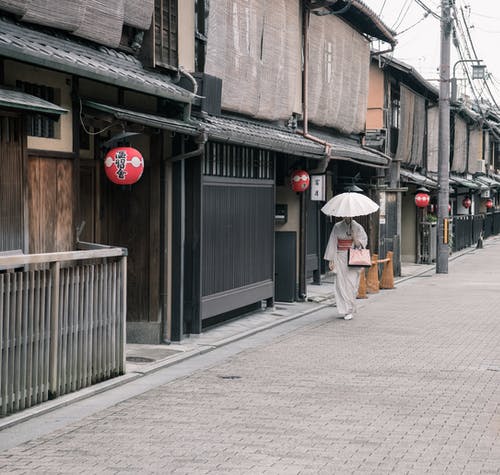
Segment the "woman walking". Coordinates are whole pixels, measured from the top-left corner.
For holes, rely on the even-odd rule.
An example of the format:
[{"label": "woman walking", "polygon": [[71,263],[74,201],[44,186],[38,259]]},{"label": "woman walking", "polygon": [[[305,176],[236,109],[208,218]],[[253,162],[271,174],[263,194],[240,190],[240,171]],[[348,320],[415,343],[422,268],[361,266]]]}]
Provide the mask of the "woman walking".
[{"label": "woman walking", "polygon": [[336,273],[335,286],[335,295],[337,308],[340,314],[343,315],[345,320],[351,320],[356,310],[356,298],[358,291],[361,268],[348,267],[348,249],[355,248],[366,247],[367,243],[367,235],[363,227],[350,217],[344,217],[341,221],[335,224],[331,232],[324,256],[324,259],[329,261],[329,268]]}]

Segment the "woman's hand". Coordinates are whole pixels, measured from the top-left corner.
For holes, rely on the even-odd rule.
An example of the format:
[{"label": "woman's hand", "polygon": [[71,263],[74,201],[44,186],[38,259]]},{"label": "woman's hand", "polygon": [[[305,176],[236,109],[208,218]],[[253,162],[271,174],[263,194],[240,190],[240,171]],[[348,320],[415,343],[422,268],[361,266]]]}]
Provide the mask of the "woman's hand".
[{"label": "woman's hand", "polygon": [[330,271],[333,271],[334,269],[334,263],[333,261],[329,261],[329,267]]},{"label": "woman's hand", "polygon": [[361,242],[358,240],[354,239],[353,242],[354,247],[357,248],[361,248],[362,246]]}]

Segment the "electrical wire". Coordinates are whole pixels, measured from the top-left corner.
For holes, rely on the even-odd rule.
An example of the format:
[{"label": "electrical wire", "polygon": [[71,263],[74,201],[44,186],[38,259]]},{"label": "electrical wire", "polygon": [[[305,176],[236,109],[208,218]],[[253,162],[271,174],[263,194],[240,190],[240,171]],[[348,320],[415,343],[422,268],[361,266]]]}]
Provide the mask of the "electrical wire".
[{"label": "electrical wire", "polygon": [[387,0],[384,0],[384,1],[378,14],[379,18],[380,17],[385,7]]},{"label": "electrical wire", "polygon": [[399,36],[405,33],[419,24],[426,19],[429,15],[428,13],[425,13],[423,17],[415,23],[412,25],[401,31],[397,33],[396,32],[396,36]]},{"label": "electrical wire", "polygon": [[87,129],[87,128],[84,123],[83,118],[83,110],[82,101],[80,98],[79,103],[80,103],[79,114],[80,123],[83,129],[88,135],[93,136],[98,135],[106,131],[116,125],[116,123],[113,123],[98,131],[93,132]]},{"label": "electrical wire", "polygon": [[401,18],[405,9],[408,9],[411,4],[411,1],[413,0],[405,0],[405,2],[402,7],[392,27],[393,30],[396,30],[399,25],[400,25],[402,18]]},{"label": "electrical wire", "polygon": [[[467,45],[467,38],[473,53],[474,58],[479,62],[478,55],[476,50],[470,33],[470,29],[467,24],[463,7],[460,7],[461,15],[462,20],[465,26],[466,39],[465,41]],[[491,100],[494,104],[497,109],[500,109],[493,94],[492,93],[488,83],[487,78],[483,78],[483,82],[487,90]],[[456,6],[453,4],[452,6],[456,14]],[[458,23],[461,27],[459,19]]]},{"label": "electrical wire", "polygon": [[421,0],[414,0],[416,4],[420,6],[422,8],[430,15],[439,20],[441,20],[441,16],[440,15],[436,13]]},{"label": "electrical wire", "polygon": [[[498,133],[491,125],[487,119],[482,103],[479,99],[480,95],[476,90],[468,69],[464,66],[463,68],[465,71],[470,88],[474,96],[474,99],[477,106],[478,112],[483,120],[483,123],[491,134],[498,135]],[[469,54],[469,58],[466,58],[462,49],[458,36],[456,39],[455,46],[459,55],[461,60],[472,59]],[[472,39],[465,23],[465,30],[467,31],[467,36],[462,36],[467,44],[467,38],[469,39],[471,49],[474,52],[475,60],[479,62],[476,51],[472,42]],[[483,79],[484,85],[488,91],[491,98],[497,109],[500,109],[493,96],[485,79]],[[458,18],[456,18],[456,24],[463,35],[462,26]],[[465,22],[465,18],[463,15],[462,19]]]}]

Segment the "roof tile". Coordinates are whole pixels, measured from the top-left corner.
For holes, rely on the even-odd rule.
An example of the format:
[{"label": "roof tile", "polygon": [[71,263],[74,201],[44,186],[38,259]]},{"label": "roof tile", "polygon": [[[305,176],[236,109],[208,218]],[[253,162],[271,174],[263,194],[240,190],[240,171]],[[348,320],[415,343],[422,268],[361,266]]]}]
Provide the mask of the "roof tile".
[{"label": "roof tile", "polygon": [[0,55],[25,62],[100,81],[185,103],[192,102],[193,97],[192,93],[172,83],[169,76],[145,69],[139,60],[132,56],[112,49],[75,39],[63,34],[41,29],[28,25],[17,23],[8,18],[0,17]]}]

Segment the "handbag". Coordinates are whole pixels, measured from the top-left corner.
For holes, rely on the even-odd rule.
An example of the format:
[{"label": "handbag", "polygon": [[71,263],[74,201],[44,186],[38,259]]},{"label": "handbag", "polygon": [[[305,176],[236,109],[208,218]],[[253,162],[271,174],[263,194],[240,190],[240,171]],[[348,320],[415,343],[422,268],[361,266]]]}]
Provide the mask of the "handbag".
[{"label": "handbag", "polygon": [[350,248],[348,251],[348,267],[371,267],[372,263],[371,261],[371,257],[369,249],[363,248],[357,249]]}]

